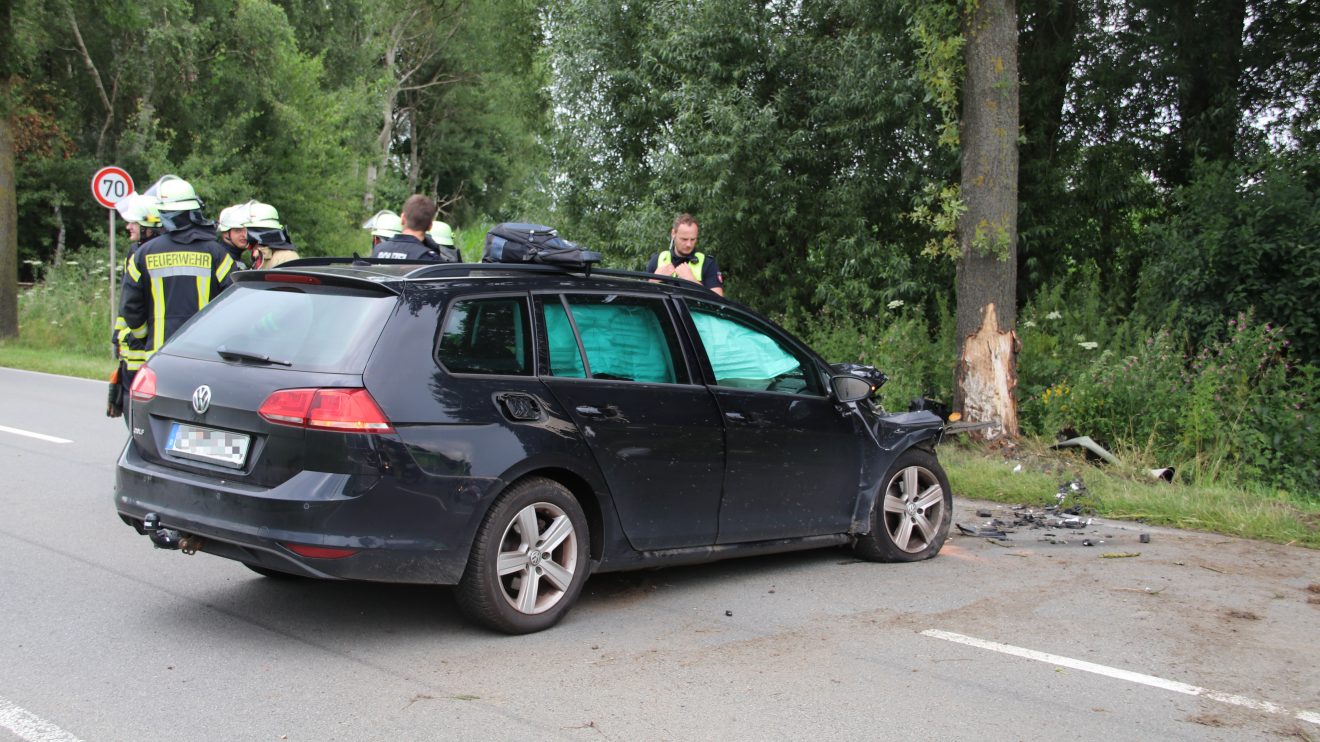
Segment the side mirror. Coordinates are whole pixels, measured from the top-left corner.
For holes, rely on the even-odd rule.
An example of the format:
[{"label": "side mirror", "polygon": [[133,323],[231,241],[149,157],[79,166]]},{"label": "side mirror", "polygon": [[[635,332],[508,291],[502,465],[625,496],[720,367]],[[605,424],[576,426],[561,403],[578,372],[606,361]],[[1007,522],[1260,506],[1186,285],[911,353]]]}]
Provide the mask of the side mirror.
[{"label": "side mirror", "polygon": [[852,374],[847,374],[831,377],[831,385],[834,397],[841,403],[857,402],[865,399],[870,396],[873,390],[871,383]]}]

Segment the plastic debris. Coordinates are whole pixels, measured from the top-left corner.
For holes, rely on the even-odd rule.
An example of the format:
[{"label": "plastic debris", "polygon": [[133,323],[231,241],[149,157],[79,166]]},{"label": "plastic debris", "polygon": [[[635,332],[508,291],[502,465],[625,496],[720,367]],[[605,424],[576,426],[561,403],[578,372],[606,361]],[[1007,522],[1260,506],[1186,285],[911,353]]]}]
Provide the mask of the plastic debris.
[{"label": "plastic debris", "polygon": [[974,537],[979,537],[995,539],[1007,539],[1009,534],[993,526],[969,528],[960,524],[955,524],[962,535]]},{"label": "plastic debris", "polygon": [[1088,436],[1081,436],[1068,439],[1055,444],[1050,448],[1055,449],[1078,447],[1087,451],[1087,460],[1101,460],[1114,465],[1118,465],[1120,460],[1098,443]]},{"label": "plastic debris", "polygon": [[1148,471],[1151,476],[1155,478],[1169,483],[1173,482],[1175,471],[1174,467],[1164,467],[1162,468],[1150,469]]}]

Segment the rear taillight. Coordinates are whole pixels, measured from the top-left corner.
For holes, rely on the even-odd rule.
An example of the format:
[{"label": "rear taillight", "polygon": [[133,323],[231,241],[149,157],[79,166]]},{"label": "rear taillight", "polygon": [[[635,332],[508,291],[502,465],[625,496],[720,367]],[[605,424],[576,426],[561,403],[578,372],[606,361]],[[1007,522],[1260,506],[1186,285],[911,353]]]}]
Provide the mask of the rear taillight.
[{"label": "rear taillight", "polygon": [[269,422],[282,425],[349,432],[372,433],[391,433],[395,430],[366,389],[318,388],[278,390],[267,397],[257,412]]},{"label": "rear taillight", "polygon": [[148,366],[143,365],[136,373],[130,391],[133,401],[144,402],[152,400],[156,395],[157,381],[155,372]]}]

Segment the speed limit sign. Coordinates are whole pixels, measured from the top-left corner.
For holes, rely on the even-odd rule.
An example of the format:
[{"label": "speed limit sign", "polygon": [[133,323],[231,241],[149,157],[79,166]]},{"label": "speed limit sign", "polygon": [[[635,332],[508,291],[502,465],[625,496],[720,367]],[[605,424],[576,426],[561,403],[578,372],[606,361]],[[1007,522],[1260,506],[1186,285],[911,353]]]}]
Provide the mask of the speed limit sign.
[{"label": "speed limit sign", "polygon": [[132,179],[126,171],[116,166],[107,166],[97,171],[92,180],[91,184],[93,195],[99,203],[107,208],[114,208],[119,201],[134,192],[134,184]]}]

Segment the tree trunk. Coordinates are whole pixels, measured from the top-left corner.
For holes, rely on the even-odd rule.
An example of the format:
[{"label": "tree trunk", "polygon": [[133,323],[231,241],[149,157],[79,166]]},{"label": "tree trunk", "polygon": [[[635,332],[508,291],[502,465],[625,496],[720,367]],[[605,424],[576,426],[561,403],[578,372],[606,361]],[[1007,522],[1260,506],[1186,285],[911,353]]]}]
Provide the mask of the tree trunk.
[{"label": "tree trunk", "polygon": [[394,134],[394,127],[398,89],[397,83],[393,82],[395,74],[395,66],[399,49],[396,41],[398,32],[397,27],[390,35],[391,41],[387,46],[384,58],[384,65],[391,82],[389,89],[382,102],[381,110],[382,124],[377,140],[377,160],[368,165],[364,198],[364,210],[369,212],[373,210],[375,184],[380,174],[386,172],[388,165],[388,157]]},{"label": "tree trunk", "polygon": [[955,383],[955,406],[968,422],[993,422],[985,437],[1018,436],[1018,422],[1014,393],[1017,382],[1015,357],[1017,353],[1015,276],[1016,272],[1019,91],[1016,0],[981,0],[967,22],[965,49],[966,71],[961,129],[962,157],[961,195],[967,208],[957,227],[962,254],[957,266],[957,328],[960,351]]},{"label": "tree trunk", "polygon": [[1177,103],[1179,119],[1175,136],[1168,138],[1172,150],[1164,175],[1171,185],[1186,185],[1191,179],[1192,164],[1199,157],[1216,163],[1233,160],[1242,107],[1241,99],[1243,38],[1246,18],[1246,0],[1185,0],[1170,5],[1170,21],[1176,40],[1174,45],[1175,67],[1179,76]]},{"label": "tree trunk", "polygon": [[0,338],[10,338],[18,336],[17,283],[18,250],[17,243],[17,216],[14,143],[7,103],[9,88],[7,81],[0,79],[0,94],[4,99],[0,104]]},{"label": "tree trunk", "polygon": [[63,217],[61,204],[57,201],[52,204],[54,219],[57,229],[56,245],[52,265],[57,267],[63,263],[66,243],[66,226]]}]

